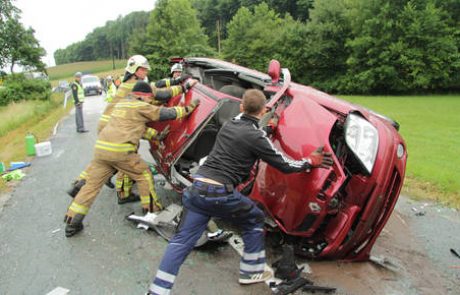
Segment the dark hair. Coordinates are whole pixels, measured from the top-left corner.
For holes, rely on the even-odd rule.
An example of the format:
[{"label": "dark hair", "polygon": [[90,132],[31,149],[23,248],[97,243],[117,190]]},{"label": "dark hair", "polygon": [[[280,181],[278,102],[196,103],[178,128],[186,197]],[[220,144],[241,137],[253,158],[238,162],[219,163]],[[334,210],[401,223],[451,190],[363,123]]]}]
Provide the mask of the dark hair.
[{"label": "dark hair", "polygon": [[243,95],[242,102],[243,108],[245,113],[249,115],[258,115],[262,110],[265,106],[266,100],[266,98],[263,92],[259,90],[255,89],[250,89],[245,91]]}]

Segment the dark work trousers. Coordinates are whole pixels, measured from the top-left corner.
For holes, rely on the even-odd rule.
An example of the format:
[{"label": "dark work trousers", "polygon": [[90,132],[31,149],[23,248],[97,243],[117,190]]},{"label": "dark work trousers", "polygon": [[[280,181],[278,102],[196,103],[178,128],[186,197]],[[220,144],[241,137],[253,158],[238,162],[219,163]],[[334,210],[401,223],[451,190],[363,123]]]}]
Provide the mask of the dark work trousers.
[{"label": "dark work trousers", "polygon": [[212,185],[198,181],[194,181],[193,185],[185,190],[183,196],[184,213],[179,226],[178,231],[170,241],[165,252],[155,277],[149,288],[150,293],[159,295],[170,294],[176,277],[182,264],[188,255],[193,249],[196,242],[206,228],[208,222],[211,217],[217,217],[230,222],[240,227],[243,233],[244,249],[243,256],[240,261],[240,273],[246,274],[263,273],[265,268],[264,225],[264,212],[258,208],[252,200],[235,190],[229,194],[224,186]]},{"label": "dark work trousers", "polygon": [[76,105],[75,106],[75,110],[76,126],[77,132],[79,132],[85,130],[84,125],[83,114],[83,110],[82,108],[83,104],[81,103]]}]

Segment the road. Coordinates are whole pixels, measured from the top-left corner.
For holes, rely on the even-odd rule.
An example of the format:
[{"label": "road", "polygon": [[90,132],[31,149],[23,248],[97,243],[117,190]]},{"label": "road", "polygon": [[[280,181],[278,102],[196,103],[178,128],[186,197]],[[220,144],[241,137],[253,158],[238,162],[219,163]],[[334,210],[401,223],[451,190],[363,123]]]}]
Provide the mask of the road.
[{"label": "road", "polygon": [[[97,122],[104,106],[103,97],[91,97],[86,99],[84,107],[86,125],[90,132],[81,134],[75,132],[74,113],[63,119],[51,139],[53,152],[50,156],[33,159],[32,166],[25,171],[27,175],[14,189],[11,193],[0,196],[0,294],[46,294],[58,287],[70,290],[70,294],[143,294],[155,272],[167,243],[154,232],[139,230],[123,217],[134,211],[140,212],[140,204],[117,205],[114,191],[104,187],[84,222],[86,227],[80,235],[65,239],[63,218],[71,199],[64,193],[73,180],[91,159],[95,140]],[[349,263],[333,261],[320,262],[308,261],[313,272],[310,276],[316,283],[339,288],[337,294],[460,294],[460,259],[454,257],[448,250],[453,248],[460,252],[460,217],[457,211],[411,201],[403,196],[398,203],[397,208],[376,244],[372,254],[378,257],[386,257],[390,263],[390,268],[383,268],[373,263]],[[237,283],[239,256],[230,246],[223,245],[194,251],[186,260],[174,289],[174,294],[216,294],[227,295],[250,294],[271,294],[269,288],[265,284],[243,287]],[[141,153],[147,161],[152,161],[145,145],[141,145]],[[159,194],[171,194],[157,187]],[[418,211],[426,212],[424,216],[415,216]],[[276,257],[268,257],[272,262]]]}]

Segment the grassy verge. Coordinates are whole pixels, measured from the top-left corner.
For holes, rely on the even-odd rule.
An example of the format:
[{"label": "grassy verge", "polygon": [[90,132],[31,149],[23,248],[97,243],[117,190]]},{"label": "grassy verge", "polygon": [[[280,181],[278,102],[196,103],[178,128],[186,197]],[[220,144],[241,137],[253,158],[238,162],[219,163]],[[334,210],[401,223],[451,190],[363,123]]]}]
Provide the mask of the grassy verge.
[{"label": "grassy verge", "polygon": [[[73,106],[73,104],[68,104],[64,110],[63,105],[63,99],[64,97],[62,93],[55,93],[49,102],[33,101],[22,102],[15,104],[11,104],[4,108],[0,109],[0,116],[2,119],[0,122],[0,132],[4,132],[0,137],[0,160],[7,165],[12,161],[25,161],[29,159],[26,154],[25,147],[25,135],[29,132],[33,133],[39,141],[45,141],[52,133],[54,126],[62,117],[66,115]],[[0,191],[4,190],[6,186],[2,179],[0,179]]]},{"label": "grassy verge", "polygon": [[409,195],[424,199],[431,199],[449,206],[460,208],[460,168],[460,147],[460,116],[458,112],[460,108],[460,95],[433,95],[431,96],[401,96],[397,97],[391,96],[372,97],[352,96],[340,96],[345,100],[362,105],[389,117],[399,122],[401,126],[400,131],[406,142],[409,155],[404,189]]}]

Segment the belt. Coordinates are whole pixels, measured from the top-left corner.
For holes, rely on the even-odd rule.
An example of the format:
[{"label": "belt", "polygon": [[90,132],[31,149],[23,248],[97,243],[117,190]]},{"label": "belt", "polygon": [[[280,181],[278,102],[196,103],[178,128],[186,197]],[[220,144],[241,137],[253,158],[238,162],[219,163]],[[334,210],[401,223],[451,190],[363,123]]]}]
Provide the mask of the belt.
[{"label": "belt", "polygon": [[207,197],[219,197],[227,195],[233,192],[234,186],[231,184],[223,184],[221,185],[213,184],[197,180],[193,180],[193,188],[199,191],[200,196]]}]

